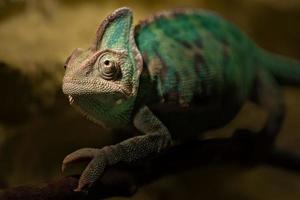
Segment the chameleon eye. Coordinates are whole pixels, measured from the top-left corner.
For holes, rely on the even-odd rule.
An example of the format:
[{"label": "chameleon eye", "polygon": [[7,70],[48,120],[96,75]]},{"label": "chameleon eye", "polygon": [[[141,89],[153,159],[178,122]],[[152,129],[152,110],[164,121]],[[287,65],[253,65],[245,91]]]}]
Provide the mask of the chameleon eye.
[{"label": "chameleon eye", "polygon": [[114,61],[109,59],[104,59],[99,62],[99,64],[98,69],[100,73],[100,75],[103,79],[108,80],[116,80],[118,77],[120,73],[120,69],[118,64]]}]

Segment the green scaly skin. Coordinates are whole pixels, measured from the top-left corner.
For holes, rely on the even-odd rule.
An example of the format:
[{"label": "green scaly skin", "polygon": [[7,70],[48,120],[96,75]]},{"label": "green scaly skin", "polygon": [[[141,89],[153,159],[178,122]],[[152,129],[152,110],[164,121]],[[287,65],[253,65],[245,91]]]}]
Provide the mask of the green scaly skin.
[{"label": "green scaly skin", "polygon": [[[300,84],[300,64],[293,60],[273,55],[259,48],[233,25],[212,13],[193,10],[178,10],[157,14],[133,28],[131,10],[127,8],[122,8],[115,11],[104,20],[97,31],[96,38],[91,47],[86,50],[76,49],[66,61],[66,70],[63,82],[63,92],[68,95],[71,104],[93,121],[115,131],[127,131],[132,133],[132,137],[120,143],[99,149],[84,148],[69,154],[63,161],[63,168],[83,158],[90,158],[91,161],[82,174],[76,191],[80,191],[91,186],[101,175],[105,167],[113,165],[119,162],[131,162],[159,152],[176,143],[180,143],[193,138],[203,131],[214,129],[225,125],[234,117],[244,103],[249,99],[263,107],[269,114],[266,124],[259,133],[259,144],[265,150],[269,149],[273,144],[280,127],[283,117],[283,105],[281,95],[277,83]],[[237,130],[235,134],[248,132],[247,130]]]}]

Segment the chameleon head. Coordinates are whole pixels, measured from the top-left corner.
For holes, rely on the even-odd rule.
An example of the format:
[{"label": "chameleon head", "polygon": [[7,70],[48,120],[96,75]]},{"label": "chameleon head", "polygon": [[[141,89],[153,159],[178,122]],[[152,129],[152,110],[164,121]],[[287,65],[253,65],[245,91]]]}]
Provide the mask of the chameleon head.
[{"label": "chameleon head", "polygon": [[139,84],[139,77],[142,70],[142,58],[135,43],[132,22],[132,13],[130,9],[126,8],[120,8],[115,11],[104,19],[97,31],[95,40],[90,48],[86,50],[78,49],[74,50],[67,60],[65,64],[66,71],[63,80],[63,92],[69,96],[70,102],[80,109],[84,114],[98,122],[103,120],[101,115],[111,113],[116,113],[116,109],[125,109],[129,105],[125,106],[126,102],[130,102],[136,95]]}]

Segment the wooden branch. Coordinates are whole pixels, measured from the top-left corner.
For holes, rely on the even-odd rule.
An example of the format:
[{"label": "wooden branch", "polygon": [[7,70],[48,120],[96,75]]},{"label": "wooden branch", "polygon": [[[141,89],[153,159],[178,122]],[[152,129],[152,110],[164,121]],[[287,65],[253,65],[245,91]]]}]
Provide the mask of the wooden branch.
[{"label": "wooden branch", "polygon": [[23,186],[5,189],[0,194],[0,200],[93,200],[116,196],[130,196],[134,194],[139,187],[150,183],[164,176],[184,171],[192,168],[210,165],[235,163],[249,167],[259,164],[267,164],[272,166],[300,172],[300,157],[281,151],[275,150],[268,154],[258,156],[253,154],[253,146],[254,142],[253,138],[237,137],[222,139],[213,139],[202,141],[195,141],[187,143],[183,145],[173,147],[157,156],[141,160],[131,164],[121,164],[108,168],[98,182],[90,189],[88,193],[84,193],[72,192],[76,186],[78,181],[78,176],[66,177],[44,183],[39,185]]}]

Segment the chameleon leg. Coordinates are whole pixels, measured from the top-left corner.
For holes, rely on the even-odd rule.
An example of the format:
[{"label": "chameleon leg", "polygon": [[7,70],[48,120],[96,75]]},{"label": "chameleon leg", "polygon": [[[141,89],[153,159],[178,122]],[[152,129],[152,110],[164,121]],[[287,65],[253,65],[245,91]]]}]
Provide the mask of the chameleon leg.
[{"label": "chameleon leg", "polygon": [[145,134],[143,135],[137,136],[126,140],[122,142],[115,145],[106,146],[101,149],[97,149],[87,148],[80,149],[70,154],[65,158],[63,162],[62,169],[64,170],[68,164],[74,163],[80,160],[89,158],[92,159],[80,177],[78,187],[74,191],[80,191],[91,186],[102,174],[106,166],[110,166],[115,164],[119,162],[131,162],[138,159],[147,157],[151,154],[160,152],[161,151],[170,145],[172,141],[169,133],[167,129],[152,113],[147,107],[143,107],[136,115],[134,120],[134,124],[138,130]]},{"label": "chameleon leg", "polygon": [[254,133],[248,130],[238,130],[233,134],[241,139],[246,137],[250,140],[246,140],[249,142],[253,141],[253,148],[254,152],[252,152],[257,160],[257,156],[263,156],[271,151],[281,127],[283,121],[284,115],[284,106],[282,96],[280,92],[279,87],[274,78],[266,71],[261,70],[257,72],[256,77],[255,86],[251,98],[251,100],[259,105],[267,111],[268,115],[264,126],[258,133]]},{"label": "chameleon leg", "polygon": [[283,121],[284,115],[284,107],[282,95],[280,91],[279,86],[274,78],[266,71],[261,70],[257,72],[256,83],[253,100],[259,105],[263,107],[268,113],[267,119],[265,124],[259,134],[260,139],[267,147],[273,145],[280,130]]}]

